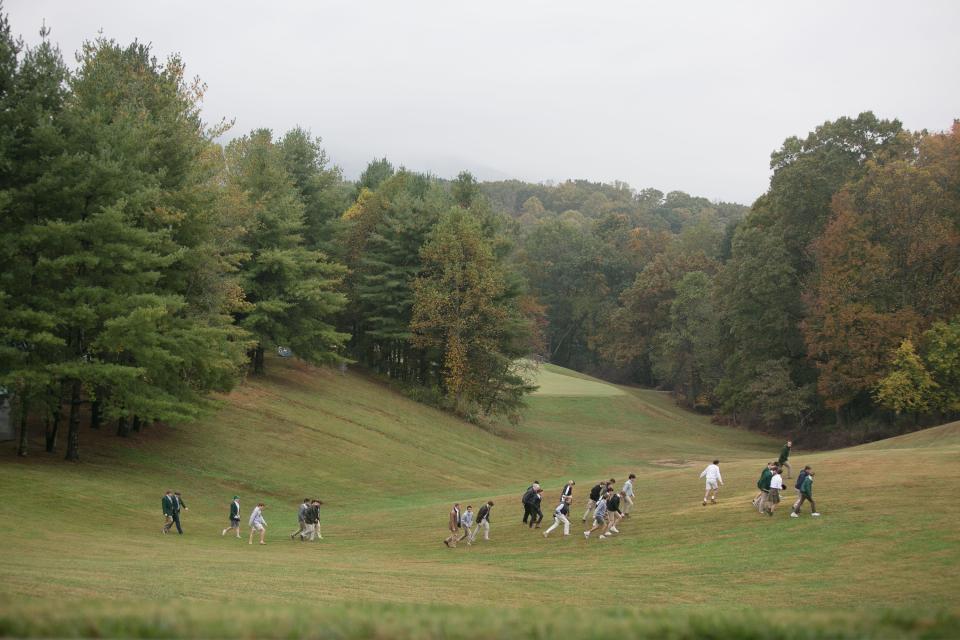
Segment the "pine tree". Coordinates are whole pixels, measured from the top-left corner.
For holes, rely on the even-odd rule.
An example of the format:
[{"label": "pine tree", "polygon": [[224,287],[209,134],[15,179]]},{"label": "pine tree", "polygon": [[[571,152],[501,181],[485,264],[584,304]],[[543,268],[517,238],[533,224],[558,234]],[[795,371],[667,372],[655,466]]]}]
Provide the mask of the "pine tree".
[{"label": "pine tree", "polygon": [[249,256],[242,265],[242,282],[249,308],[237,314],[239,324],[253,335],[257,343],[251,354],[254,372],[263,373],[265,348],[288,346],[299,357],[311,363],[329,363],[342,361],[341,348],[348,335],[337,331],[333,324],[334,317],[344,306],[347,298],[337,290],[346,271],[342,265],[328,261],[323,253],[307,248],[304,243],[304,205],[269,131],[261,129],[234,141],[226,148],[230,179],[250,203],[254,220],[241,241]]}]

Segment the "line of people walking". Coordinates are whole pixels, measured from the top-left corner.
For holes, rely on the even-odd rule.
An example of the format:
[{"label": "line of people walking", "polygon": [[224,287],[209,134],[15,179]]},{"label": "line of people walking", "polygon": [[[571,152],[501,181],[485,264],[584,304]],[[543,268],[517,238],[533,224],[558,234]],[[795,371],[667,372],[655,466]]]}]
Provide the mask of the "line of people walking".
[{"label": "line of people walking", "polygon": [[[782,472],[786,470],[786,479],[791,479],[791,467],[788,461],[792,446],[792,441],[787,441],[781,451],[777,460],[769,462],[762,470],[757,483],[758,493],[752,501],[753,506],[761,513],[772,517],[777,507],[783,499],[782,492],[785,488]],[[813,499],[813,488],[814,472],[810,466],[806,465],[798,476],[795,483],[796,498],[791,509],[791,517],[798,518],[804,503],[809,501],[811,508],[811,516],[820,517]]]},{"label": "line of people walking", "polygon": [[455,503],[449,513],[448,527],[450,534],[443,542],[449,548],[455,548],[459,542],[466,540],[469,547],[474,542],[479,534],[483,532],[483,540],[490,541],[490,514],[495,503],[491,500],[482,505],[475,515],[472,505],[467,505],[465,510],[461,511],[461,503]]}]

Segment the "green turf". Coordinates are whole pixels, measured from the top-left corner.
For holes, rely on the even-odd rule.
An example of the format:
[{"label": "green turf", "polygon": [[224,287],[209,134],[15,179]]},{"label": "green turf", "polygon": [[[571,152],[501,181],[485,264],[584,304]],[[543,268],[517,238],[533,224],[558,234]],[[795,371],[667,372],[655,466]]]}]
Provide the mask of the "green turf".
[{"label": "green turf", "polygon": [[[496,618],[496,634],[463,633],[458,637],[508,637],[508,627],[525,637],[615,637],[640,636],[703,637],[704,624],[756,638],[795,627],[848,633],[849,637],[944,636],[960,603],[960,508],[956,503],[960,423],[848,450],[812,453],[797,449],[791,459],[796,472],[806,462],[817,469],[815,492],[823,518],[790,519],[785,508],[772,519],[757,515],[748,505],[760,467],[779,450],[779,442],[755,433],[714,425],[706,417],[683,412],[661,393],[610,385],[547,367],[544,371],[582,389],[531,397],[526,421],[518,428],[482,429],[418,404],[363,376],[315,369],[284,360],[270,360],[268,377],[251,380],[224,401],[220,411],[197,425],[154,427],[127,440],[83,429],[82,464],[70,465],[35,450],[26,461],[14,458],[12,442],[0,445],[0,517],[7,525],[0,574],[0,635],[144,635],[152,623],[160,636],[236,635],[236,625],[249,620],[247,635],[311,635],[303,630],[314,614],[333,637],[457,637],[448,626]],[[579,519],[588,488],[602,476],[623,479],[630,470],[638,474],[639,507],[614,540],[583,540]],[[537,478],[547,489],[544,512],[552,510],[560,487],[567,478],[577,479],[574,536],[546,539],[520,525],[519,493]],[[478,503],[495,499],[490,541],[451,550],[441,545],[450,502]],[[267,502],[268,546],[220,537],[233,493],[241,494],[244,523],[255,500]],[[298,501],[308,495],[324,499],[322,543],[290,542]],[[161,535],[160,496],[165,488],[180,489],[191,509],[183,517],[186,536]],[[726,483],[718,506],[702,507],[700,470],[718,456]],[[397,619],[392,636],[373,612],[382,602]],[[593,619],[595,607],[625,607],[622,614]],[[187,612],[172,620],[166,602]],[[610,387],[618,394],[596,395],[597,387]]]}]

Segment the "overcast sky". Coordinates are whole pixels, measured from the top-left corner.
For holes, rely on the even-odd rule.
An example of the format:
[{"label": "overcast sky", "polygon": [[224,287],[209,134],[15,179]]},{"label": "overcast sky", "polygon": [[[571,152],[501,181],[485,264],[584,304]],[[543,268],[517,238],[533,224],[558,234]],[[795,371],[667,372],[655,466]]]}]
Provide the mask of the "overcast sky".
[{"label": "overcast sky", "polygon": [[280,132],[298,124],[321,136],[332,159],[352,178],[375,156],[447,177],[466,167],[485,180],[509,177],[535,181],[581,178],[673,190],[748,204],[767,188],[769,155],[789,135],[802,135],[826,120],[871,109],[881,117],[900,118],[909,129],[945,130],[960,113],[960,1],[668,1],[646,2],[486,0],[284,1],[5,0],[14,31],[33,43],[44,19],[70,62],[82,41],[102,33],[125,44],[135,38],[151,43],[159,57],[179,51],[192,74],[209,84],[204,110],[207,120],[235,119],[234,136],[260,126]]}]

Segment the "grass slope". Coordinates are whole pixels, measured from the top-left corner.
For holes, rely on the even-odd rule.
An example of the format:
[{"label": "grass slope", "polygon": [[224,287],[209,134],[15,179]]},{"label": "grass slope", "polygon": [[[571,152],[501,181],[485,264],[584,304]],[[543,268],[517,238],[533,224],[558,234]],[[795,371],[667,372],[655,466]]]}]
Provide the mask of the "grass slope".
[{"label": "grass slope", "polygon": [[[324,635],[316,629],[341,637],[517,637],[555,635],[659,635],[668,625],[678,637],[702,637],[709,619],[751,633],[800,627],[858,635],[936,637],[956,622],[960,565],[957,457],[960,452],[960,424],[846,450],[792,456],[795,470],[809,463],[818,471],[815,493],[823,518],[760,517],[748,506],[761,465],[777,453],[779,443],[760,435],[710,424],[707,418],[681,411],[662,393],[609,385],[547,366],[525,422],[518,429],[492,433],[406,399],[369,379],[272,359],[267,377],[251,380],[224,400],[222,409],[201,424],[155,428],[127,440],[84,430],[83,464],[69,465],[39,452],[25,461],[14,458],[12,442],[0,445],[0,519],[8,525],[0,574],[0,635],[232,635],[246,628],[245,635]],[[638,473],[639,508],[613,540],[583,540],[579,520],[588,489],[602,476],[623,479],[629,470]],[[574,536],[545,539],[520,524],[519,494],[534,477],[548,489],[543,511],[550,513],[564,479],[577,479]],[[490,541],[449,551],[441,544],[450,503],[495,499]],[[254,501],[267,502],[268,546],[219,537],[232,494],[241,494],[244,524]],[[291,543],[297,503],[307,495],[324,499],[322,543]],[[184,536],[160,535],[159,499],[165,488],[180,489],[187,503]],[[701,468],[719,456],[726,483],[718,506],[701,507]],[[390,604],[393,632],[364,603]],[[627,606],[601,624],[593,619],[596,605]],[[828,610],[808,625],[796,606]],[[495,605],[496,628],[475,627]],[[560,611],[565,626],[549,627]],[[888,607],[920,613],[883,613]],[[755,613],[775,601],[773,612]]]}]

